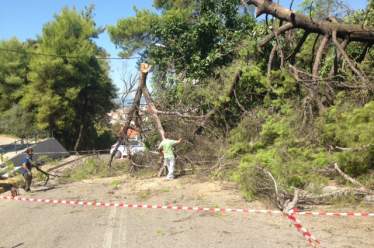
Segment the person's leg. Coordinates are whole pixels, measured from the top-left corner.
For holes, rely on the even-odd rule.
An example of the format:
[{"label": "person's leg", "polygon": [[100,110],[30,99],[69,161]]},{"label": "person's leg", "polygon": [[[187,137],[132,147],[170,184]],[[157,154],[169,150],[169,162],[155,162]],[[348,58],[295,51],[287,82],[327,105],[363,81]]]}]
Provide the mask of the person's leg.
[{"label": "person's leg", "polygon": [[174,172],[175,160],[173,157],[172,159],[168,159],[168,172],[167,179],[173,179],[174,177]]},{"label": "person's leg", "polygon": [[23,175],[25,180],[25,191],[30,191],[30,189],[32,181],[32,175],[31,173],[27,173]]},{"label": "person's leg", "polygon": [[23,174],[22,174],[24,181],[23,185],[22,186],[22,187],[25,191],[27,187],[27,173]]},{"label": "person's leg", "polygon": [[166,167],[166,174],[165,172],[166,176],[166,179],[168,179],[170,171],[170,159],[166,158],[164,158],[164,167]]},{"label": "person's leg", "polygon": [[161,175],[163,175],[163,173],[166,173],[164,175],[167,176],[168,172],[168,160],[164,158],[162,159],[163,161],[163,171]]}]

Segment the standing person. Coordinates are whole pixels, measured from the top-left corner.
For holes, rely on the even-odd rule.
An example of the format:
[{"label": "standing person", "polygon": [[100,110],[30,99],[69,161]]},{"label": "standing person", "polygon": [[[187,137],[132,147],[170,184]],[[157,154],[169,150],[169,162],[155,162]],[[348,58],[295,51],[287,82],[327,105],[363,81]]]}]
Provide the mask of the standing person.
[{"label": "standing person", "polygon": [[32,175],[31,170],[33,166],[32,164],[33,150],[32,148],[27,148],[25,154],[26,152],[26,156],[22,161],[22,165],[19,171],[23,176],[25,181],[25,185],[24,188],[26,192],[30,191],[30,187],[32,182]]},{"label": "standing person", "polygon": [[164,158],[164,166],[166,166],[168,170],[168,173],[166,177],[168,180],[174,179],[175,156],[174,154],[173,147],[176,143],[177,144],[181,143],[182,139],[177,140],[167,139],[163,139],[158,148],[158,149],[163,156]]}]

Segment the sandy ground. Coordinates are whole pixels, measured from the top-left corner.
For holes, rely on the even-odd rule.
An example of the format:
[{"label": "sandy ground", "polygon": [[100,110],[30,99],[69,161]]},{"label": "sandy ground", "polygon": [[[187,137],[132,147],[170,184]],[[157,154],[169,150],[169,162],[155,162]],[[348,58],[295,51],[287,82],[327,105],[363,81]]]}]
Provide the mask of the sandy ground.
[{"label": "sandy ground", "polygon": [[19,138],[11,136],[4,135],[0,135],[0,145],[4,145],[12,143],[15,141],[19,139]]},{"label": "sandy ground", "polygon": [[[215,214],[204,212],[189,212],[154,209],[131,209],[82,207],[8,201],[0,200],[0,223],[7,223],[1,227],[0,240],[0,247],[166,247],[303,247],[308,247],[305,241],[284,216],[272,216],[265,214],[249,214],[235,213]],[[59,186],[52,181],[48,187],[34,186],[32,193],[20,193],[25,196],[55,199],[72,199],[114,202],[161,204],[171,204],[189,206],[261,209],[271,207],[259,202],[246,203],[241,197],[234,184],[213,181],[195,176],[185,176],[169,182],[159,178],[140,179],[124,176],[123,177],[89,180]],[[320,239],[323,247],[374,247],[374,218],[310,217],[299,217],[306,228],[310,229],[315,236]]]}]

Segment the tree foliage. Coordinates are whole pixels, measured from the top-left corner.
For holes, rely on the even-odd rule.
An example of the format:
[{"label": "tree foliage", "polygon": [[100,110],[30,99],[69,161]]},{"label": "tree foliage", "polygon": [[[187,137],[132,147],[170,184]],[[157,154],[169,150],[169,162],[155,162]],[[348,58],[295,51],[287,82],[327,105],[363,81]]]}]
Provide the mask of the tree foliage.
[{"label": "tree foliage", "polygon": [[[8,111],[4,116],[15,114],[14,118],[24,123],[26,129],[32,129],[34,125],[38,130],[47,130],[69,148],[88,147],[94,147],[97,136],[97,126],[100,121],[113,107],[112,101],[115,96],[115,89],[108,75],[109,67],[107,62],[96,58],[106,56],[105,51],[94,43],[94,39],[104,30],[96,26],[92,16],[93,8],[89,7],[81,13],[73,9],[65,8],[51,21],[44,26],[42,33],[32,45],[27,48],[27,44],[12,40],[1,43],[2,47],[12,48],[19,53],[3,53],[7,56],[1,57],[0,74],[6,84],[1,84],[0,99],[9,103],[1,105],[2,110],[10,109],[14,103],[18,105]],[[23,113],[24,118],[17,118],[19,111]],[[28,55],[21,52],[26,50],[33,52]],[[51,56],[43,56],[38,54],[50,54]]]},{"label": "tree foliage", "polygon": [[[15,38],[5,41],[0,41],[0,48],[2,51],[0,58],[0,112],[4,111],[12,107],[12,105],[17,103],[22,98],[23,92],[23,86],[29,83],[28,77],[30,56],[25,52],[30,49],[28,43],[23,43]],[[20,53],[8,52],[3,52],[7,50],[11,51],[13,50],[20,51]]]},{"label": "tree foliage", "polygon": [[[123,19],[109,29],[112,40],[118,45],[123,47],[126,57],[140,51],[142,59],[154,65],[153,92],[160,108],[192,112],[203,114],[213,110],[215,114],[210,118],[213,128],[218,128],[229,141],[227,156],[241,161],[239,166],[233,173],[233,177],[239,181],[249,196],[257,193],[252,191],[250,182],[254,180],[253,167],[262,166],[271,171],[280,185],[291,192],[295,186],[318,194],[329,179],[319,172],[338,162],[344,171],[354,176],[367,175],[372,169],[372,157],[370,148],[357,152],[356,147],[371,147],[374,138],[367,132],[373,124],[369,115],[373,92],[368,85],[362,84],[346,63],[339,62],[337,49],[329,45],[321,52],[317,76],[327,80],[315,81],[316,55],[321,43],[320,34],[306,34],[301,30],[292,30],[276,37],[259,49],[258,44],[283,24],[277,20],[268,18],[256,22],[242,9],[239,1],[157,1],[153,3],[160,12],[138,11],[136,17]],[[333,15],[346,23],[357,23],[372,26],[373,1],[369,2],[368,9],[352,11],[341,1],[306,1],[301,4],[298,11],[317,21]],[[356,59],[357,67],[371,78],[372,48],[362,55],[364,44],[353,42],[346,47],[347,57]],[[306,38],[298,51],[291,55],[302,38]],[[354,150],[342,152],[337,147],[346,146]],[[289,61],[291,66],[300,70],[297,74],[285,64]],[[144,25],[140,30],[134,27],[140,24]],[[336,77],[331,79],[332,71]],[[273,52],[274,59],[269,60]],[[344,135],[347,128],[349,135]]]},{"label": "tree foliage", "polygon": [[[129,56],[140,49],[145,59],[157,65],[157,72],[168,71],[178,74],[182,73],[191,78],[199,79],[210,75],[213,69],[231,62],[233,58],[233,54],[237,44],[241,37],[248,33],[254,24],[252,18],[247,15],[241,15],[239,11],[240,2],[235,0],[225,1],[216,1],[205,0],[201,1],[156,1],[155,6],[162,10],[162,14],[158,15],[147,10],[137,11],[136,17],[131,17],[121,20],[114,26],[109,27],[109,33],[114,43],[122,47],[125,55]],[[165,79],[165,76],[160,76],[161,79]]]}]

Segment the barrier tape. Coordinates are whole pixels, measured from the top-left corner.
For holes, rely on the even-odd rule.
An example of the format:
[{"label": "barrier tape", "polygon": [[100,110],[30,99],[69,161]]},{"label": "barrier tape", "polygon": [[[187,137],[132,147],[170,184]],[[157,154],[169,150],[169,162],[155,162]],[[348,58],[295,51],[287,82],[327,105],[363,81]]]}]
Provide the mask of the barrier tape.
[{"label": "barrier tape", "polygon": [[317,212],[309,211],[297,211],[296,209],[295,214],[299,215],[310,216],[326,216],[345,217],[374,217],[374,213],[364,212],[351,212],[353,211],[345,212],[327,212],[321,211]]},{"label": "barrier tape", "polygon": [[[0,196],[0,199],[7,200],[24,201],[28,202],[49,203],[57,204],[74,205],[86,206],[107,207],[130,208],[137,208],[160,209],[185,210],[190,211],[224,212],[252,213],[260,213],[265,214],[280,215],[284,213],[278,210],[260,209],[234,208],[216,208],[183,206],[170,204],[168,205],[162,205],[158,204],[154,205],[146,204],[129,204],[122,202],[110,203],[91,201],[64,200],[58,199],[52,199],[30,198],[15,196],[17,197],[7,196]],[[317,216],[326,216],[357,217],[374,217],[374,213],[362,212],[357,213],[355,212],[341,212],[343,213],[335,212],[302,212],[296,209],[294,209],[292,213],[296,215]]]},{"label": "barrier tape", "polygon": [[32,198],[5,196],[0,196],[0,199],[7,200],[23,201],[30,202],[44,203],[57,204],[72,205],[85,206],[102,207],[106,207],[129,208],[134,208],[157,209],[169,209],[173,210],[196,211],[201,211],[218,213],[219,212],[223,213],[224,212],[252,213],[258,213],[278,215],[284,214],[280,211],[276,210],[270,210],[262,209],[264,210],[252,209],[228,208],[217,208],[199,207],[197,206],[193,207],[189,206],[169,205],[162,205],[158,204],[154,205],[148,204],[129,204],[122,202],[118,203],[110,203],[91,201],[64,200],[58,199],[50,199]]},{"label": "barrier tape", "polygon": [[298,232],[300,232],[309,244],[313,247],[319,247],[320,245],[320,241],[315,237],[311,234],[311,232],[304,228],[301,223],[296,217],[296,215],[297,211],[293,210],[291,210],[290,213],[287,214],[288,219],[289,219]]}]

